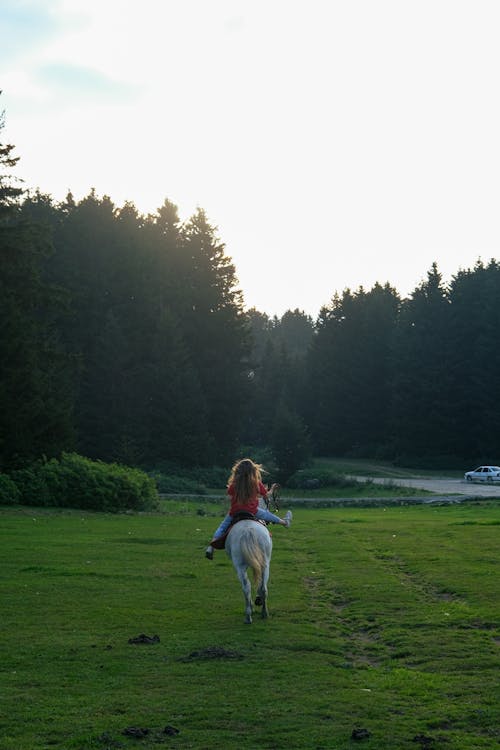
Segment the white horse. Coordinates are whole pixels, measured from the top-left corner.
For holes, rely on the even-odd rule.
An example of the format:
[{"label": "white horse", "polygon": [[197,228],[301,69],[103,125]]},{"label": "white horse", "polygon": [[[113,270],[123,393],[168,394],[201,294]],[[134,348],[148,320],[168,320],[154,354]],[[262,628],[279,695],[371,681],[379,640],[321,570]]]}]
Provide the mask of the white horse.
[{"label": "white horse", "polygon": [[253,520],[241,520],[232,527],[226,539],[225,544],[226,553],[231,559],[242,586],[245,599],[245,622],[248,624],[252,623],[253,608],[252,607],[251,584],[247,574],[247,568],[253,569],[254,581],[257,588],[257,594],[255,604],[262,607],[262,617],[267,619],[268,613],[267,601],[268,595],[267,587],[270,571],[270,564],[272,549],[272,538],[266,526]]}]

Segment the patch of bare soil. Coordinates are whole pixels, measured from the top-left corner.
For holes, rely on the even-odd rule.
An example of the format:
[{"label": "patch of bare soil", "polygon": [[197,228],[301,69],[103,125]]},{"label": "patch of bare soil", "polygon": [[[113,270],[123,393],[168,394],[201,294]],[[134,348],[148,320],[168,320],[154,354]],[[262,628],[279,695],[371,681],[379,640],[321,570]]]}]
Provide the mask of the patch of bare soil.
[{"label": "patch of bare soil", "polygon": [[[172,725],[167,725],[162,729],[155,728],[151,729],[146,727],[136,726],[129,726],[122,730],[121,734],[125,737],[140,740],[148,737],[150,741],[159,744],[167,741],[167,737],[173,737],[180,734],[180,730]],[[124,747],[123,743],[116,739],[109,732],[105,732],[96,739],[101,745],[103,750],[117,750]]]},{"label": "patch of bare soil", "polygon": [[149,636],[145,634],[141,634],[129,639],[128,642],[130,644],[143,644],[150,645],[155,644],[160,642],[160,639],[158,635]]},{"label": "patch of bare soil", "polygon": [[179,661],[184,662],[188,662],[215,659],[242,659],[244,658],[242,654],[233,650],[229,650],[219,646],[213,646],[191,652],[188,656],[179,658]]},{"label": "patch of bare soil", "polygon": [[419,744],[424,750],[429,749],[433,746],[435,742],[434,738],[423,734],[418,735],[414,736],[412,741]]}]

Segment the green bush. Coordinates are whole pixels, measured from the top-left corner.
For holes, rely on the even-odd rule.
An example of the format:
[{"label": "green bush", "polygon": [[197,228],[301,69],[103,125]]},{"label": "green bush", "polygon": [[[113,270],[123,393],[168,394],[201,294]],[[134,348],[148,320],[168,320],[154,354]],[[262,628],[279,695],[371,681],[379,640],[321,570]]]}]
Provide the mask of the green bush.
[{"label": "green bush", "polygon": [[28,505],[66,507],[113,512],[128,510],[151,510],[158,507],[158,494],[154,480],[140,470],[116,464],[108,464],[98,461],[93,461],[77,454],[63,454],[61,458],[37,463],[27,468],[14,472],[12,478],[21,494],[21,503]]},{"label": "green bush", "polygon": [[39,461],[26,467],[12,472],[11,477],[17,487],[20,494],[20,503],[24,505],[43,506],[47,506],[56,505],[56,502],[51,502],[49,487],[42,470],[43,462]]},{"label": "green bush", "polygon": [[21,494],[15,483],[5,474],[0,474],[0,505],[6,505],[19,503],[21,499]]}]

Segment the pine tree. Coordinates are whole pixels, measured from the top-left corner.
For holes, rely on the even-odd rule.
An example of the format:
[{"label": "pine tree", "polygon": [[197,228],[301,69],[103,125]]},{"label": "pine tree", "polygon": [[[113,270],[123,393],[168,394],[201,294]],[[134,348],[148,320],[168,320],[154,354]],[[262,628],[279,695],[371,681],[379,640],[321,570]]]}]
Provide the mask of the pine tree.
[{"label": "pine tree", "polygon": [[307,414],[317,451],[324,455],[332,454],[385,452],[388,439],[388,423],[390,408],[390,362],[393,334],[399,307],[399,297],[392,287],[376,284],[368,293],[362,288],[353,293],[348,289],[341,295],[335,295],[330,305],[322,309],[318,320],[317,331],[307,360],[308,403]]},{"label": "pine tree", "polygon": [[459,271],[452,279],[449,292],[450,310],[448,336],[450,343],[448,370],[455,374],[446,398],[453,404],[453,416],[454,426],[452,439],[456,455],[464,461],[474,463],[497,463],[500,450],[500,439],[497,428],[500,411],[496,397],[500,387],[500,353],[495,345],[500,323],[500,264],[492,259],[486,266],[479,260],[473,269]]},{"label": "pine tree", "polygon": [[[20,183],[20,179],[9,174],[0,174],[0,222],[4,222],[18,207],[18,201],[23,192],[21,187],[15,187]],[[13,169],[21,158],[12,154],[15,147],[11,144],[4,144],[0,143],[0,165],[2,169]],[[5,126],[5,113],[3,110],[0,114],[0,133]]]},{"label": "pine tree", "polygon": [[20,190],[13,186],[13,179],[3,174],[3,169],[15,167],[18,159],[12,156],[12,145],[0,146],[0,274],[0,467],[16,467],[44,455],[55,455],[62,450],[72,448],[72,437],[70,391],[66,377],[66,358],[61,346],[55,323],[62,298],[44,281],[42,271],[44,263],[52,250],[50,232],[46,226],[29,220],[22,212],[19,202]]},{"label": "pine tree", "polygon": [[219,460],[224,461],[231,460],[234,449],[240,439],[248,385],[248,358],[250,351],[250,340],[247,320],[243,312],[241,293],[238,289],[234,265],[229,257],[225,255],[225,248],[217,236],[215,227],[210,225],[204,212],[200,208],[182,229],[182,270],[178,281],[185,297],[180,302],[180,320],[186,344],[191,354],[206,401],[208,422]]},{"label": "pine tree", "polygon": [[448,366],[449,347],[448,328],[450,308],[448,292],[435,262],[428,273],[427,278],[403,304],[399,321],[394,353],[393,406],[395,445],[401,460],[424,459],[438,462],[454,452],[450,440],[453,411],[449,397],[452,375]]},{"label": "pine tree", "polygon": [[274,459],[277,465],[279,481],[285,483],[293,473],[307,464],[311,457],[311,442],[306,427],[297,413],[286,404],[285,400],[281,400],[276,410],[273,427],[270,439]]}]

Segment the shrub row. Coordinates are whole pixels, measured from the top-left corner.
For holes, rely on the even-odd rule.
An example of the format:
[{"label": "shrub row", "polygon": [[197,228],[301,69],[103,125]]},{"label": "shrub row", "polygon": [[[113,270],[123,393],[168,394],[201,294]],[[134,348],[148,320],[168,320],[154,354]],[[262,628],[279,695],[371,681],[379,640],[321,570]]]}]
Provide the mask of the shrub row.
[{"label": "shrub row", "polygon": [[14,481],[4,474],[0,474],[0,505],[16,504],[21,501],[21,494],[17,486]]},{"label": "shrub row", "polygon": [[0,474],[0,502],[11,503],[20,503],[26,505],[76,508],[112,512],[132,510],[155,510],[158,506],[158,493],[154,480],[140,470],[119,465],[93,461],[77,454],[65,453],[60,458],[37,462],[26,468],[15,471],[8,477]]}]

